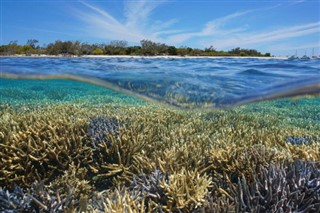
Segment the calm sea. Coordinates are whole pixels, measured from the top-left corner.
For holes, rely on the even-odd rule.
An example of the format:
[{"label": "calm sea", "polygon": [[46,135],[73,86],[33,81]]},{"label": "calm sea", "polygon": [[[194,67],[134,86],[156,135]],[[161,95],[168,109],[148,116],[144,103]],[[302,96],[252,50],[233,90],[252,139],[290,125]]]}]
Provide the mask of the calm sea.
[{"label": "calm sea", "polygon": [[[120,58],[34,58],[0,57],[1,77],[8,79],[22,78],[29,79],[42,79],[55,78],[80,81],[100,85],[116,91],[150,101],[167,104],[183,108],[222,108],[256,101],[296,95],[319,94],[320,86],[320,63],[319,59],[307,60],[298,60],[247,58]],[[4,79],[1,84],[5,84]],[[11,84],[7,82],[7,86]]]}]

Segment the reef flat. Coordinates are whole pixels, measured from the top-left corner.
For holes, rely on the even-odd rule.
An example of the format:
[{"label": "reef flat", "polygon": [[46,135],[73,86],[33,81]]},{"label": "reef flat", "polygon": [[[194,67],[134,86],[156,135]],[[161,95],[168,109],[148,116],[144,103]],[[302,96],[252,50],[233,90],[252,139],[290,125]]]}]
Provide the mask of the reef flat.
[{"label": "reef flat", "polygon": [[156,212],[320,212],[320,128],[319,97],[287,99],[256,103],[227,110],[199,111],[186,111],[154,105],[92,85],[61,80],[57,81],[2,80],[12,86],[0,86],[1,101],[0,110],[0,212]]}]

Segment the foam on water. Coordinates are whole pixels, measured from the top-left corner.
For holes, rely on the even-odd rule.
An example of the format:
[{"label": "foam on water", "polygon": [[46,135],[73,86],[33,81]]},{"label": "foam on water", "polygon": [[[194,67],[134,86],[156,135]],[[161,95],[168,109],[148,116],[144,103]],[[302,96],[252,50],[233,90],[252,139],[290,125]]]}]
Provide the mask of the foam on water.
[{"label": "foam on water", "polygon": [[256,101],[308,94],[315,95],[320,95],[320,69],[318,60],[290,60],[245,58],[129,58],[32,58],[0,57],[1,67],[1,78],[10,78],[45,79],[59,78],[75,80],[95,84],[150,101],[167,104],[183,108],[224,108]]}]

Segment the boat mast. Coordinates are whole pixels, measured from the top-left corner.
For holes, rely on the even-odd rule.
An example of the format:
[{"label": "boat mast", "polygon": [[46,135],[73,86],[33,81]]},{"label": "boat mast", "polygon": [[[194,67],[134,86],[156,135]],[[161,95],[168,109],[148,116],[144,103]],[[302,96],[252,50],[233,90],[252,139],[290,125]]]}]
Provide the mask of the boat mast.
[{"label": "boat mast", "polygon": [[313,47],[312,56],[313,58],[314,55],[314,49]]}]

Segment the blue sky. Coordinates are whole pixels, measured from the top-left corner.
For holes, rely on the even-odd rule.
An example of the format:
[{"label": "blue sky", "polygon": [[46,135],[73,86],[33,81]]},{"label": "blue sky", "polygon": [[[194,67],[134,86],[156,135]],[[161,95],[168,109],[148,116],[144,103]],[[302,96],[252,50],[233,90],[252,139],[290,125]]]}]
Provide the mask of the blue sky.
[{"label": "blue sky", "polygon": [[177,46],[189,46],[195,48],[203,48],[212,46],[219,50],[229,50],[236,47],[257,49],[262,52],[270,52],[275,55],[287,55],[294,54],[297,49],[299,55],[306,53],[311,55],[313,47],[316,54],[320,54],[320,0],[262,0],[258,1],[244,0],[168,0],[164,1],[150,0],[133,1],[111,0],[82,1],[68,0],[1,0],[1,45],[17,39],[19,44],[24,44],[28,39],[35,38],[43,45],[58,40],[78,40],[91,43],[108,43],[113,40],[126,40],[131,44],[139,44],[140,40],[145,39]]}]

